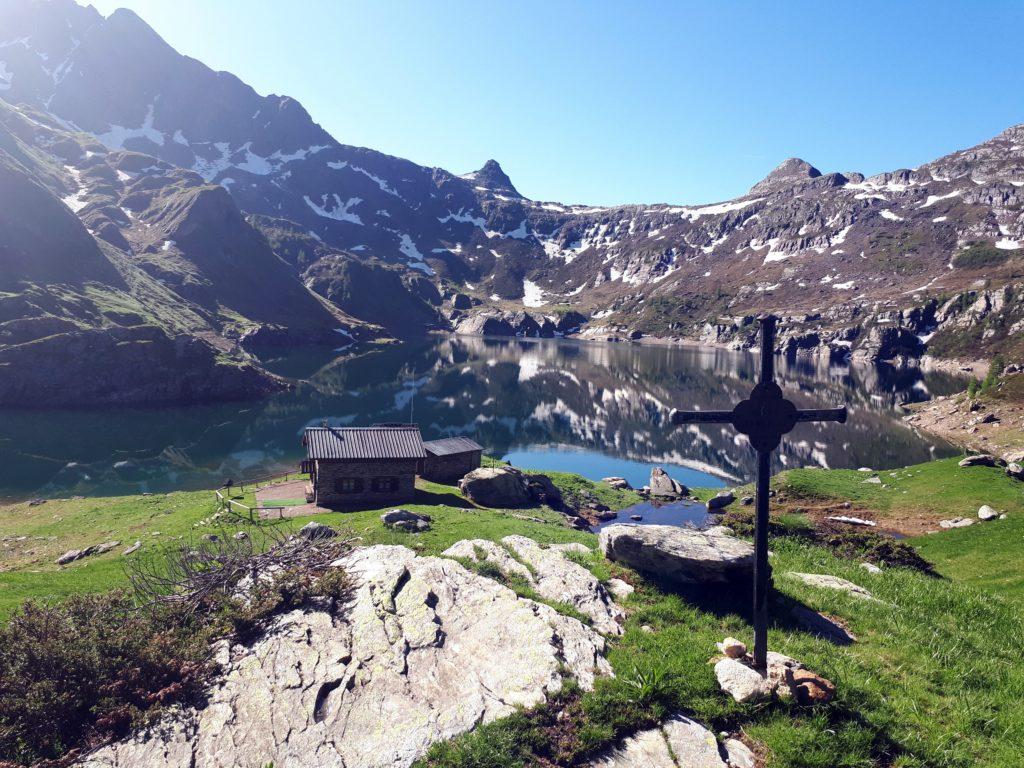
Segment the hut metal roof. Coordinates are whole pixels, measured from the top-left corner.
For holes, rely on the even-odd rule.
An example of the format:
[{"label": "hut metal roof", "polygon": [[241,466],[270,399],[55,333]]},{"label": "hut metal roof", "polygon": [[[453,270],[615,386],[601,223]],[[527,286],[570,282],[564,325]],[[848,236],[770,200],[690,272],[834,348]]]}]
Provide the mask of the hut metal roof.
[{"label": "hut metal roof", "polygon": [[424,442],[423,446],[427,453],[434,456],[444,456],[456,454],[484,450],[481,446],[471,439],[464,437],[452,437],[438,440]]},{"label": "hut metal roof", "polygon": [[303,441],[309,459],[403,459],[422,458],[426,456],[419,428],[415,426],[383,427],[310,427],[305,430]]}]

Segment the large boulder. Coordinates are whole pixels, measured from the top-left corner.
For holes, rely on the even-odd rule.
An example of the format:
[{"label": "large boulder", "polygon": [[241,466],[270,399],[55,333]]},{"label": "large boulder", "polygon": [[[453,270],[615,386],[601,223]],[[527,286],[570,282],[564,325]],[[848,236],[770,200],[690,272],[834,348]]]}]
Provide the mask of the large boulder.
[{"label": "large boulder", "polygon": [[427,515],[418,514],[402,509],[394,509],[384,513],[380,517],[381,521],[385,526],[393,529],[416,533],[430,530],[431,517]]},{"label": "large boulder", "polygon": [[651,470],[649,486],[651,496],[663,498],[678,498],[687,495],[689,491],[686,486],[682,485],[672,478],[660,467],[655,467]]},{"label": "large boulder", "polygon": [[562,496],[560,491],[548,476],[541,474],[526,474],[515,468],[508,466],[489,468],[480,468],[472,471],[459,480],[459,488],[466,496],[476,503],[490,507],[518,507],[535,504],[546,504],[556,509],[562,506]]},{"label": "large boulder", "polygon": [[734,537],[707,534],[703,532],[663,525],[613,525],[601,530],[599,538],[600,547],[605,556],[655,578],[676,584],[721,583],[739,579],[751,579],[755,553],[751,544]]},{"label": "large boulder", "polygon": [[519,507],[528,505],[533,500],[527,476],[516,468],[506,467],[482,467],[469,472],[459,482],[459,490],[475,503],[489,507]]},{"label": "large boulder", "polygon": [[223,674],[208,688],[206,706],[171,710],[154,727],[92,753],[79,763],[90,768],[168,768],[189,765],[217,768],[273,764],[295,768],[407,768],[434,743],[451,738],[482,724],[544,702],[572,677],[584,690],[592,689],[595,677],[612,672],[601,654],[605,642],[595,631],[545,605],[518,597],[513,591],[446,558],[420,557],[402,546],[376,546],[358,550],[337,563],[352,579],[352,594],[336,612],[308,607],[279,615],[255,644],[224,646],[219,656]]}]

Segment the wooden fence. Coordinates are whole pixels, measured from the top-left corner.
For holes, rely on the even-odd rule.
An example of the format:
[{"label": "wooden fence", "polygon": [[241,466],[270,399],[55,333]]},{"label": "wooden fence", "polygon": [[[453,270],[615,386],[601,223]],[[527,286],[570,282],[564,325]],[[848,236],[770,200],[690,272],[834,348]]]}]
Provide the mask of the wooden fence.
[{"label": "wooden fence", "polygon": [[[250,506],[231,498],[223,492],[224,488],[214,490],[220,507],[237,514],[237,509],[252,522],[255,522],[262,512],[270,512],[277,511],[279,516],[283,518],[285,506],[276,505],[268,506]],[[300,479],[305,476],[301,473],[286,473],[265,475],[247,479],[232,485],[229,491],[237,489],[244,493],[245,485],[256,486],[254,492],[270,482],[287,482],[293,479]]]}]

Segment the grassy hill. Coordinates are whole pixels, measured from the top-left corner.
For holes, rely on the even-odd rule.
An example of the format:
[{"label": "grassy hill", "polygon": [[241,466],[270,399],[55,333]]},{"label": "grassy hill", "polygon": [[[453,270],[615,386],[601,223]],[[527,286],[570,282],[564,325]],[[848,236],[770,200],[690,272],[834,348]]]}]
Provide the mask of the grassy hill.
[{"label": "grassy hill", "polygon": [[[942,576],[889,567],[876,575],[801,539],[777,535],[772,542],[775,588],[770,647],[795,657],[838,684],[838,698],[828,707],[805,709],[784,703],[739,705],[719,692],[709,660],[722,636],[733,635],[749,642],[748,593],[705,590],[689,593],[667,591],[596,554],[577,558],[601,579],[624,578],[637,588],[623,604],[628,613],[625,636],[610,641],[609,656],[617,675],[586,695],[570,689],[541,708],[498,721],[433,749],[422,765],[480,768],[487,766],[570,765],[621,735],[654,723],[669,712],[684,711],[715,730],[742,735],[772,768],[1017,766],[1024,747],[1024,676],[1017,639],[1024,634],[1024,616],[1020,608],[1019,544],[1024,528],[1023,488],[993,469],[975,468],[963,475],[952,461],[941,461],[881,474],[885,484],[864,484],[865,473],[800,469],[777,477],[776,489],[790,521],[793,507],[845,501],[893,519],[902,514],[965,515],[982,501],[1008,510],[1009,519],[911,540]],[[57,597],[81,590],[100,591],[125,584],[121,549],[139,540],[142,556],[164,545],[208,533],[250,528],[245,519],[211,519],[217,508],[211,491],[108,499],[53,500],[37,506],[21,504],[1,509],[0,615],[8,615],[24,597]],[[458,539],[520,533],[544,542],[578,541],[596,549],[596,536],[563,527],[559,514],[549,509],[493,510],[476,508],[450,486],[422,482],[414,511],[428,512],[434,519],[432,531],[417,535],[388,531],[379,522],[379,509],[316,518],[368,543],[403,543],[424,554],[437,554]],[[801,604],[842,620],[858,641],[839,647],[801,629],[789,612]],[[832,574],[862,585],[880,599],[873,603],[807,586],[785,574],[792,571]],[[52,560],[64,550],[119,539],[122,547],[60,568]],[[633,496],[610,497],[610,492],[576,476],[556,474],[552,478],[566,492],[598,489],[606,501],[629,504]],[[309,521],[304,518],[271,523],[274,528],[294,529]]]}]

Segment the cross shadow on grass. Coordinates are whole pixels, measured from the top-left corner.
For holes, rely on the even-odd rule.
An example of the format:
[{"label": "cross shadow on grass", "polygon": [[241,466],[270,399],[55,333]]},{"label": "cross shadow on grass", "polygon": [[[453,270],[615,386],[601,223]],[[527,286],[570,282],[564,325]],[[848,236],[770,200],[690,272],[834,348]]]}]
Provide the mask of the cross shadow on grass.
[{"label": "cross shadow on grass", "polygon": [[[678,585],[656,580],[654,582],[661,591],[676,594],[695,608],[722,618],[729,616],[738,616],[752,625],[752,581],[740,581],[716,584]],[[791,632],[801,632],[813,635],[836,645],[850,645],[856,639],[837,622],[799,601],[779,591],[772,589],[769,594],[769,620],[771,628]]]}]

